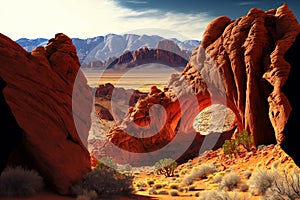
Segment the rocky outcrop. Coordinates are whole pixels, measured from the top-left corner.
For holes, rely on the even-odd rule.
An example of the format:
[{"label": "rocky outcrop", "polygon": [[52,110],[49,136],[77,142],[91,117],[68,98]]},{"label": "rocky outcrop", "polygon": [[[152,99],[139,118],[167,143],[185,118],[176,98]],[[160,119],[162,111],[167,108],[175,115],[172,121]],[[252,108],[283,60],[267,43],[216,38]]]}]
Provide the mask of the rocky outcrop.
[{"label": "rocky outcrop", "polygon": [[[124,100],[128,100],[128,105],[130,106],[134,106],[138,99],[143,98],[148,94],[140,91],[131,89],[127,90],[123,88],[116,88],[110,83],[105,83],[107,84],[99,85],[95,90],[95,107],[96,115],[101,119],[111,121],[115,120],[116,121],[122,121],[124,117],[128,110],[128,107],[125,107],[121,106],[124,102]],[[113,111],[112,106],[112,105],[115,105]],[[116,118],[114,120],[113,115],[113,113]]]},{"label": "rocky outcrop", "polygon": [[[168,145],[178,138],[176,145],[183,144],[189,139],[190,148],[186,151],[190,154],[197,154],[205,149],[211,149],[217,147],[223,137],[222,133],[217,136],[213,134],[202,136],[194,130],[192,124],[197,114],[207,107],[213,104],[223,104],[230,108],[236,115],[235,123],[239,131],[245,129],[254,136],[255,145],[277,143],[282,144],[286,137],[293,138],[291,128],[286,132],[287,122],[297,126],[296,113],[291,116],[292,104],[297,109],[296,103],[297,98],[290,93],[286,96],[285,91],[292,91],[291,86],[296,84],[296,78],[290,78],[291,67],[290,63],[296,60],[290,56],[298,52],[297,47],[288,57],[293,61],[287,61],[284,56],[288,50],[292,46],[300,32],[299,24],[286,4],[276,10],[264,11],[252,8],[246,16],[233,20],[226,17],[219,17],[209,24],[204,34],[201,46],[195,49],[189,62],[181,75],[173,75],[168,86],[169,90],[164,92],[158,91],[148,95],[145,99],[140,99],[133,108],[129,109],[128,114],[119,126],[112,130],[107,136],[112,143],[119,147],[118,153],[130,160],[140,160],[144,162],[155,154],[151,154],[148,158],[143,154],[130,154],[127,152],[141,153],[154,152]],[[196,142],[201,148],[191,148]],[[171,148],[168,155],[175,155]],[[200,141],[215,140],[210,143]],[[290,115],[293,121],[289,120]]]},{"label": "rocky outcrop", "polygon": [[187,63],[190,56],[189,52],[182,50],[172,41],[168,40],[163,40],[158,43],[156,49],[149,49],[146,47],[137,50],[133,52],[127,51],[109,65],[109,68],[120,68],[125,69],[134,67],[140,65],[150,63],[158,63],[168,65],[174,67],[184,67]]},{"label": "rocky outcrop", "polygon": [[181,50],[173,41],[169,40],[163,40],[158,42],[156,48],[150,49],[146,47],[133,51],[125,51],[120,57],[113,60],[111,58],[104,62],[98,61],[93,61],[87,64],[83,64],[83,67],[92,68],[100,68],[107,67],[107,69],[112,69],[125,70],[141,65],[151,63],[158,63],[166,65],[173,67],[185,67],[190,57],[191,53],[185,50]]},{"label": "rocky outcrop", "polygon": [[[290,73],[290,65],[284,58],[285,53],[291,47],[300,31],[299,25],[293,14],[286,4],[276,10],[272,10],[265,12],[258,9],[251,9],[247,16],[232,21],[223,17],[217,19],[210,24],[216,28],[208,27],[207,31],[204,33],[202,45],[203,49],[199,48],[195,51],[189,65],[190,70],[197,69],[203,76],[207,75],[207,71],[211,66],[204,64],[209,60],[213,60],[221,78],[222,78],[226,96],[227,105],[236,113],[239,129],[245,129],[253,135],[256,144],[264,144],[275,143],[275,138],[280,145],[284,139],[284,128],[289,117],[291,106],[282,89]],[[219,84],[217,79],[208,82],[210,85],[219,88]],[[192,86],[196,89],[202,87],[195,82]],[[202,57],[204,48],[206,55]],[[189,70],[184,73],[187,74]]]},{"label": "rocky outcrop", "polygon": [[[90,126],[90,116],[92,105],[91,93],[86,80],[82,73],[79,69],[80,65],[76,54],[76,50],[70,38],[63,34],[58,34],[44,47],[38,47],[30,53],[25,51],[24,49],[7,37],[1,34],[0,37],[0,76],[7,84],[3,92],[6,101],[10,108],[15,120],[22,130],[22,142],[21,151],[15,150],[14,154],[20,154],[29,158],[23,165],[29,166],[34,168],[45,178],[46,182],[55,188],[60,194],[68,194],[71,185],[76,182],[81,180],[83,176],[90,170],[90,160],[89,153],[85,146]],[[5,140],[10,137],[9,132],[5,132],[1,129],[1,141]],[[18,162],[12,159],[11,164]],[[2,116],[1,119],[6,118],[8,116]],[[73,86],[76,81],[76,88]],[[2,115],[6,114],[1,112]]]}]

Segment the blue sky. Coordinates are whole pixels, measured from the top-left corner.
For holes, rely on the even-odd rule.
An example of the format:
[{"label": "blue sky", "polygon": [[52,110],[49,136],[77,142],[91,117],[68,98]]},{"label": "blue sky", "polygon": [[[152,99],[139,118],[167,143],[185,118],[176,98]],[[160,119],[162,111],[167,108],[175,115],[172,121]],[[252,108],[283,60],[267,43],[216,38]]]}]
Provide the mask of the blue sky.
[{"label": "blue sky", "polygon": [[42,37],[47,38],[52,38],[57,32],[62,32],[71,37],[87,38],[112,33],[119,34],[130,33],[160,35],[170,38],[175,37],[182,40],[187,39],[195,39],[200,40],[207,24],[216,17],[224,15],[234,19],[247,14],[248,10],[254,7],[266,10],[277,8],[284,3],[287,3],[299,20],[300,18],[300,3],[298,0],[282,1],[270,1],[265,0],[261,1],[213,0],[206,1],[198,0],[42,0],[10,0],[8,1],[0,0],[0,21],[1,33],[5,34],[13,39],[18,39],[23,37],[32,38]]},{"label": "blue sky", "polygon": [[284,3],[288,3],[289,7],[295,10],[294,14],[300,14],[300,2],[296,0],[280,1],[282,0],[260,0],[254,1],[220,0],[210,0],[206,1],[200,0],[183,0],[179,1],[169,0],[115,0],[123,7],[125,7],[140,11],[150,9],[156,9],[167,12],[171,11],[175,12],[192,13],[206,13],[210,16],[214,16],[215,17],[223,15],[229,16],[233,19],[245,15],[250,8],[256,7],[265,10],[276,8],[280,6]]}]

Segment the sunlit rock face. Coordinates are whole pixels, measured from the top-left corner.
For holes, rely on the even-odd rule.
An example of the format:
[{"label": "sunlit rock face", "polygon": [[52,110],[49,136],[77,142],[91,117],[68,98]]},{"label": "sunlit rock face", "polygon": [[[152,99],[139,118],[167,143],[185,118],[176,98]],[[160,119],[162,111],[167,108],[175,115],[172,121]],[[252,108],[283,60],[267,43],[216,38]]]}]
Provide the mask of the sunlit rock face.
[{"label": "sunlit rock face", "polygon": [[[296,65],[298,61],[296,55],[300,53],[297,47],[298,39],[296,39],[300,32],[299,24],[291,11],[286,4],[276,10],[272,10],[265,12],[258,9],[250,9],[248,15],[235,20],[231,20],[226,17],[220,17],[210,23],[207,28],[203,36],[202,46],[195,50],[189,64],[184,73],[187,78],[193,81],[193,87],[196,92],[203,91],[203,85],[196,74],[199,71],[207,86],[211,94],[211,99],[218,101],[220,93],[224,95],[220,89],[224,86],[227,106],[236,114],[236,122],[240,131],[245,128],[249,133],[253,134],[256,145],[275,143],[282,144],[290,149],[289,153],[293,155],[292,150],[296,148],[291,138],[295,137],[295,131],[298,124],[296,114],[299,107],[294,103],[298,95],[290,92],[293,84],[296,84],[296,78],[298,71]],[[212,70],[216,70],[219,72],[212,75]],[[300,156],[293,156],[295,162]]]},{"label": "sunlit rock face", "polygon": [[[285,137],[290,138],[295,134],[290,130],[285,130],[287,123],[297,125],[296,118],[291,114],[294,98],[285,94],[294,83],[296,79],[289,79],[291,69],[294,65],[283,57],[295,41],[300,31],[298,22],[286,4],[276,10],[264,11],[257,9],[251,9],[246,16],[233,20],[226,17],[219,17],[211,22],[204,33],[201,45],[194,50],[190,60],[181,75],[172,75],[167,91],[158,91],[154,89],[147,97],[138,101],[135,106],[128,110],[128,114],[119,125],[115,127],[106,135],[112,146],[105,149],[105,153],[114,156],[121,161],[131,161],[137,164],[143,163],[161,155],[160,149],[170,148],[163,153],[164,157],[171,155],[181,161],[206,149],[213,149],[221,146],[223,140],[231,137],[235,126],[241,131],[245,129],[254,136],[255,145],[275,143],[281,144],[285,141]],[[193,126],[194,120],[199,113],[212,104],[222,104],[228,107],[236,115],[231,131],[222,133],[216,138],[211,134],[205,136],[195,130]],[[155,114],[150,115],[150,110],[154,104],[161,105],[152,110]],[[206,144],[207,138],[214,140],[211,144]],[[149,137],[139,137],[145,135]],[[128,134],[129,132],[137,135]]]},{"label": "sunlit rock face", "polygon": [[[36,169],[52,187],[62,194],[68,194],[71,186],[74,182],[80,181],[83,177],[90,169],[90,156],[84,144],[87,143],[88,132],[90,128],[90,115],[92,107],[92,97],[90,89],[87,85],[87,81],[79,69],[80,65],[76,54],[76,50],[70,38],[63,34],[58,34],[44,47],[38,47],[31,52],[27,52],[16,43],[7,37],[0,34],[0,76],[6,83],[3,94],[16,122],[22,131],[22,138],[21,145],[18,150],[14,149],[14,158],[19,157],[27,158],[21,164]],[[1,111],[1,119],[10,117]],[[19,164],[20,160],[10,160],[11,164]],[[1,135],[6,134],[13,136],[13,133],[5,132],[1,130]],[[76,78],[77,88],[73,88]],[[76,97],[77,101],[71,101]],[[76,119],[77,124],[73,123]]]}]

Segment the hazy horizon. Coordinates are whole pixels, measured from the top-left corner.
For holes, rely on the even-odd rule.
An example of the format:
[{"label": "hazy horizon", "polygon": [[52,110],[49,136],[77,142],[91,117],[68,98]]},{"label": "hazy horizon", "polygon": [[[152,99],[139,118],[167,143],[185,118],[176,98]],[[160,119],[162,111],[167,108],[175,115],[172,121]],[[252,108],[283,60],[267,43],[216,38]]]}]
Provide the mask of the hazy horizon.
[{"label": "hazy horizon", "polygon": [[82,69],[83,72],[87,79],[88,83],[90,87],[94,88],[101,84],[111,83],[116,87],[120,88],[129,89],[135,89],[139,90],[143,92],[149,92],[152,86],[154,85],[161,89],[165,86],[167,86],[172,74],[176,73],[180,73],[185,68],[173,68],[165,65],[159,64],[144,64],[131,69],[126,71],[99,70],[91,69]]}]

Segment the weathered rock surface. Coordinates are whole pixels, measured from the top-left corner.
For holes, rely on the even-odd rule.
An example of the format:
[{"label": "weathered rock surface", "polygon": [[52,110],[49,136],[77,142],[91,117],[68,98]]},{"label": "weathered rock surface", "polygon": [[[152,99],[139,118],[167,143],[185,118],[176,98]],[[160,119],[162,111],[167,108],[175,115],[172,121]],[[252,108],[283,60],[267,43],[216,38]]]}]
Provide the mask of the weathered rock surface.
[{"label": "weathered rock surface", "polygon": [[[246,16],[233,20],[226,17],[220,17],[211,22],[204,33],[201,46],[195,49],[189,62],[181,75],[173,75],[168,86],[169,90],[164,92],[159,91],[151,93],[145,98],[140,100],[129,110],[127,115],[118,127],[114,128],[107,136],[110,142],[117,146],[118,150],[110,145],[105,146],[112,149],[113,154],[120,154],[123,159],[125,158],[136,163],[144,163],[159,154],[159,150],[166,147],[175,140],[176,145],[190,144],[186,151],[180,153],[196,154],[206,149],[216,148],[224,136],[211,134],[207,136],[201,136],[201,132],[195,134],[192,124],[197,114],[212,104],[223,104],[230,108],[236,115],[236,125],[239,131],[245,129],[254,136],[255,145],[277,143],[282,144],[286,135],[292,138],[291,125],[288,134],[285,129],[287,122],[297,126],[296,114],[292,117],[293,121],[288,120],[297,99],[290,92],[287,97],[283,91],[293,91],[289,87],[297,84],[295,77],[290,79],[291,64],[283,57],[291,46],[292,46],[300,32],[299,24],[286,4],[276,10],[264,11],[252,8]],[[174,148],[170,148],[167,155],[175,155]],[[214,142],[202,143],[201,140],[206,141],[206,137]],[[296,50],[288,55],[292,55],[300,51]],[[286,80],[290,80],[289,84],[285,86]],[[157,154],[150,154],[150,152],[157,152]]]},{"label": "weathered rock surface", "polygon": [[[27,150],[22,152],[15,152],[15,154],[25,154],[31,160],[24,164],[34,168],[45,178],[46,182],[52,185],[60,194],[68,194],[71,185],[76,182],[81,180],[83,176],[90,170],[90,156],[85,146],[90,126],[90,116],[92,105],[91,92],[88,86],[85,78],[79,69],[80,65],[76,54],[76,50],[72,43],[71,39],[63,34],[58,34],[44,47],[38,47],[30,53],[25,51],[24,49],[7,37],[1,34],[0,37],[0,77],[8,84],[3,91],[6,101],[9,106],[16,121],[22,130],[22,149]],[[9,137],[8,132],[1,131],[1,141]],[[73,88],[75,79],[77,83],[76,88]]]},{"label": "weathered rock surface", "polygon": [[[209,60],[213,60],[221,78],[226,92],[226,99],[227,105],[236,113],[239,129],[245,129],[253,135],[256,144],[264,144],[275,143],[275,138],[280,145],[284,139],[284,133],[283,131],[292,108],[282,89],[289,76],[290,68],[290,64],[284,59],[284,55],[294,42],[300,31],[299,25],[293,14],[286,4],[276,10],[272,10],[265,12],[258,9],[251,9],[247,16],[231,21],[223,17],[217,19],[210,24],[217,26],[215,32],[213,27],[207,29],[204,35],[202,45],[203,49],[200,48],[196,49],[190,63],[190,70],[198,69],[203,77],[207,76],[208,69],[212,67],[206,64]],[[218,79],[212,79],[209,83],[210,86],[220,88],[220,83]],[[202,87],[195,82],[192,86],[196,89]],[[206,56],[202,55],[205,48]],[[184,73],[187,74],[188,70]]]}]

